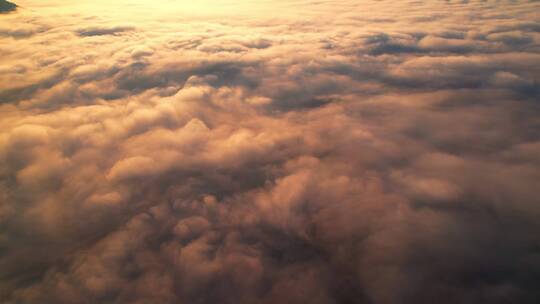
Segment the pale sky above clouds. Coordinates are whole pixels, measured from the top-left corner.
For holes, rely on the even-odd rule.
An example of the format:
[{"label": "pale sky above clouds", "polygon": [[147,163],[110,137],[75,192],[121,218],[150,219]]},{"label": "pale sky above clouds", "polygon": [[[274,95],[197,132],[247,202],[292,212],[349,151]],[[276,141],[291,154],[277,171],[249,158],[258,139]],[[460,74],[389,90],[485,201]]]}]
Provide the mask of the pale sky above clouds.
[{"label": "pale sky above clouds", "polygon": [[170,1],[20,1],[16,12],[0,15],[0,303],[371,303],[375,304],[470,303],[537,303],[540,278],[540,101],[540,4],[536,1]]}]

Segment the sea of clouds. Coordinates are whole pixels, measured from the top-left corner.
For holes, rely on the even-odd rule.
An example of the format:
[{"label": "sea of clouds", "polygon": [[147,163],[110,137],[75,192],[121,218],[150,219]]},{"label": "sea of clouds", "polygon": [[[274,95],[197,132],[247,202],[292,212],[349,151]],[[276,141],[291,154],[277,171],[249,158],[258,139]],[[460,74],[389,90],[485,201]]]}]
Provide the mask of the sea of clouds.
[{"label": "sea of clouds", "polygon": [[0,303],[108,303],[265,304],[298,303],[325,304],[538,303],[540,278],[540,5],[539,1],[267,1],[211,1],[192,7],[179,1],[98,1],[75,4],[69,1],[28,1],[19,1],[17,12],[0,15]]}]

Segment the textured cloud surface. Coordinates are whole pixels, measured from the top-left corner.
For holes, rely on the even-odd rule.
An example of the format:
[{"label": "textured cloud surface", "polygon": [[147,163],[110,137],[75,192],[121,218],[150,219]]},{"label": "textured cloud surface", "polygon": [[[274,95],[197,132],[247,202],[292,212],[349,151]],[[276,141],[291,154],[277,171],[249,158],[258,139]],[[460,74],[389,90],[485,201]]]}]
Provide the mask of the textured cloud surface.
[{"label": "textured cloud surface", "polygon": [[4,13],[9,12],[16,10],[17,6],[15,4],[5,0],[0,0],[0,13]]},{"label": "textured cloud surface", "polygon": [[303,303],[318,304],[539,303],[540,288],[540,1],[192,1],[39,1],[20,1],[18,12],[0,15],[0,303]]}]

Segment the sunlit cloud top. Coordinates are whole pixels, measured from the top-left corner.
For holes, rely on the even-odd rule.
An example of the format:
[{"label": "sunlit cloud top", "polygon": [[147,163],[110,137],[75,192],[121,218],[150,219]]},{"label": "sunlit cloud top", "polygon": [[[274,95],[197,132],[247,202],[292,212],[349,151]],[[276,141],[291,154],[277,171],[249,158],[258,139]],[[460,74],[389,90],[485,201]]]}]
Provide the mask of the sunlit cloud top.
[{"label": "sunlit cloud top", "polygon": [[405,304],[505,303],[536,304],[539,292],[540,189],[540,3],[536,1],[238,1],[114,1],[20,0],[18,10],[0,15],[0,303],[221,303],[250,304],[299,303],[322,304],[344,303]]}]

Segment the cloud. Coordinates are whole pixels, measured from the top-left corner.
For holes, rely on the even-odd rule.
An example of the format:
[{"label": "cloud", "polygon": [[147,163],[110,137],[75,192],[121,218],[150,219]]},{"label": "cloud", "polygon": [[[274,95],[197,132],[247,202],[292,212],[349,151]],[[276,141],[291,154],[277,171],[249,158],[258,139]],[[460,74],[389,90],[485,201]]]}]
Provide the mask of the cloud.
[{"label": "cloud", "polygon": [[89,37],[92,36],[115,35],[120,33],[132,31],[134,30],[134,28],[130,26],[116,26],[112,27],[93,27],[80,29],[76,31],[78,35],[83,36]]},{"label": "cloud", "polygon": [[17,5],[8,1],[4,0],[1,0],[0,3],[0,13],[4,13],[13,11],[17,9]]},{"label": "cloud", "polygon": [[377,303],[388,304],[427,303],[534,303],[539,297],[540,262],[538,258],[540,155],[538,84],[540,53],[536,18],[538,2],[394,2],[363,1],[276,3],[224,3],[212,12],[204,1],[199,5],[158,0],[152,11],[135,1],[101,4],[28,1],[29,9],[0,17],[0,270],[0,302],[11,303]]}]

